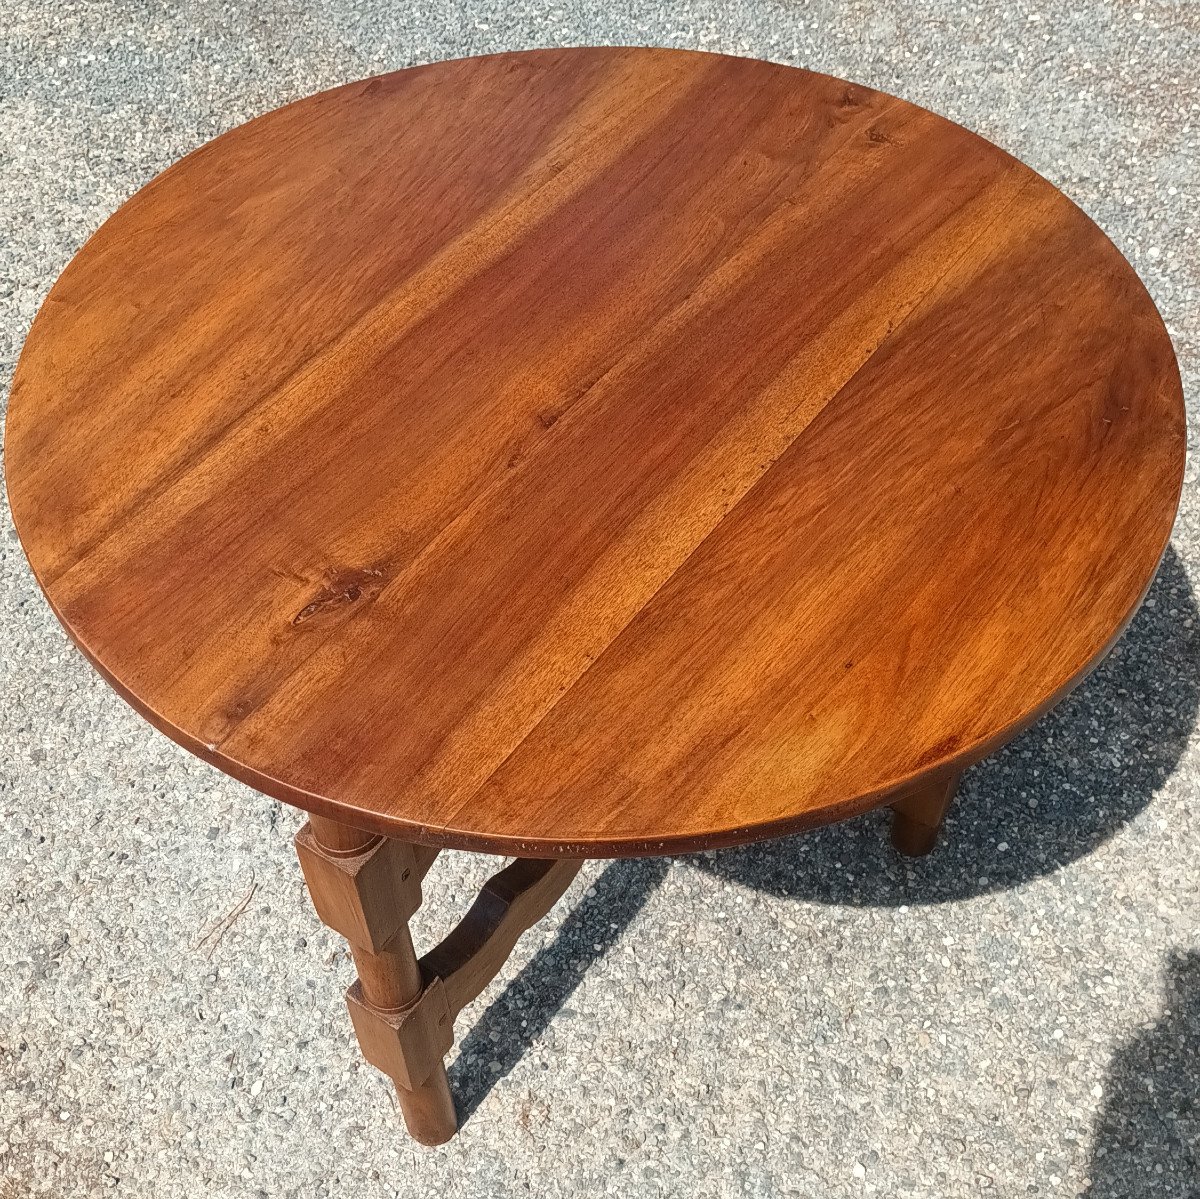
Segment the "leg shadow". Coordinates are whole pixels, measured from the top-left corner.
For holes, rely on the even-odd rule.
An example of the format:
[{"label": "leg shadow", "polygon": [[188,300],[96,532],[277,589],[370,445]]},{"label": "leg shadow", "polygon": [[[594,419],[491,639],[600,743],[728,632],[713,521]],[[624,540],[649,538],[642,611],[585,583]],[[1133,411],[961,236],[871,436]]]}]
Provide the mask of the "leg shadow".
[{"label": "leg shadow", "polygon": [[1086,855],[1142,810],[1171,773],[1184,750],[1200,709],[1200,611],[1177,555],[1169,547],[1146,602],[1111,655],[1067,699],[1022,736],[965,774],[938,846],[926,859],[902,859],[888,844],[886,808],[800,836],[689,858],[691,863],[718,876],[777,895],[834,904],[889,905],[945,902],[1021,884]]},{"label": "leg shadow", "polygon": [[1089,1199],[1149,1199],[1153,1196],[1193,1199],[1200,1194],[1200,952],[1174,954],[1167,966],[1163,1018],[1151,1028],[1138,1034],[1115,1056],[1106,1087],[1107,1099],[1095,1125]]},{"label": "leg shadow", "polygon": [[461,1043],[461,1052],[448,1071],[462,1125],[472,1114],[496,1083],[512,1070],[528,1048],[535,1043],[583,979],[587,967],[605,954],[617,941],[667,875],[667,859],[625,859],[610,863],[595,884],[596,895],[584,899],[565,921],[553,942],[540,951],[487,1009]]}]

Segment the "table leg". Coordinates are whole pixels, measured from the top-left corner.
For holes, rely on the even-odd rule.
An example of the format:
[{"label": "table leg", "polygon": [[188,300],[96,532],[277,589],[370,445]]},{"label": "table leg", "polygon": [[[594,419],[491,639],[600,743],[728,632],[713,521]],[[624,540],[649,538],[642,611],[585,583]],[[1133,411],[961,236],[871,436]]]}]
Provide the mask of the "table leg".
[{"label": "table leg", "polygon": [[521,933],[542,917],[562,894],[583,863],[576,859],[518,859],[490,879],[458,926],[430,952],[418,959],[407,923],[421,904],[420,883],[439,851],[362,831],[314,815],[296,836],[296,848],[315,909],[323,921],[349,941],[359,977],[346,994],[350,1013],[364,1058],[394,1079],[405,1123],[416,1140],[431,1145],[446,1141],[457,1131],[457,1119],[443,1059],[453,1043],[453,1022],[460,1010],[476,997],[504,964]]},{"label": "table leg", "polygon": [[893,817],[891,831],[891,843],[900,852],[910,856],[923,856],[934,848],[942,822],[961,776],[957,773],[942,777],[937,781],[892,803]]},{"label": "table leg", "polygon": [[[421,866],[413,847],[314,816],[309,825],[317,855],[306,860],[304,848],[297,844],[314,904],[324,921],[348,938],[357,970],[360,1002],[380,1016],[402,1012],[420,998],[425,986],[407,922],[420,903]],[[432,1146],[448,1140],[457,1130],[457,1118],[444,1064],[439,1054],[426,1079],[410,1088],[394,1077],[401,1112],[413,1138]],[[344,883],[347,865],[354,871],[355,886]],[[323,858],[332,860],[332,868],[316,865]]]}]

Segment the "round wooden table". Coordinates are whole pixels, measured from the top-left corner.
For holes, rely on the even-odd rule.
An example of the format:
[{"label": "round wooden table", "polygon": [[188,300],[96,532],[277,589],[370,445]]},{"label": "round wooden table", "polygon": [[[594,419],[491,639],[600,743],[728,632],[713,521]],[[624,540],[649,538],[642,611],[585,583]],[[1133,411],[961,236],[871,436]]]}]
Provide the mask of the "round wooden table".
[{"label": "round wooden table", "polygon": [[[107,680],[156,727],[224,772],[313,814],[296,841],[317,912],[353,944],[359,972],[349,1003],[365,1056],[394,1077],[413,1134],[432,1143],[455,1131],[444,1065],[456,1013],[498,971],[519,934],[556,900],[585,857],[673,853],[776,836],[891,803],[901,850],[928,850],[960,772],[1045,712],[1096,664],[1136,610],[1167,542],[1181,484],[1186,436],[1180,382],[1167,332],[1133,269],[1082,211],[1022,163],[946,119],[862,86],[763,62],[679,50],[575,49],[499,55],[416,67],[312,96],[236,128],[167,169],[111,216],[67,267],[34,322],[17,369],[7,422],[7,483],[16,525],[38,581],[72,638]],[[441,847],[515,855],[446,941],[418,960],[408,932],[422,877]]]}]

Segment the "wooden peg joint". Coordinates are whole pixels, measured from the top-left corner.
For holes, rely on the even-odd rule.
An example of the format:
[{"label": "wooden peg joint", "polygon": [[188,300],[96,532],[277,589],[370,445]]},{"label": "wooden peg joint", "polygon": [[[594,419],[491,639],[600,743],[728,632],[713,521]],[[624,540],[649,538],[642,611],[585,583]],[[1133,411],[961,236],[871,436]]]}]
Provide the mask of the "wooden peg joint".
[{"label": "wooden peg joint", "polygon": [[445,988],[437,978],[427,984],[412,1003],[396,1011],[379,1010],[365,999],[361,980],[357,980],[347,991],[346,997],[352,1023],[362,1052],[366,1060],[407,1090],[415,1090],[425,1083],[453,1044],[453,1014],[449,1007]]},{"label": "wooden peg joint", "polygon": [[352,851],[329,848],[317,840],[310,823],[296,834],[295,847],[314,906],[322,922],[341,934],[352,944],[376,954],[382,953],[421,905],[420,881],[423,875],[410,844],[383,837],[372,838],[363,849]]}]

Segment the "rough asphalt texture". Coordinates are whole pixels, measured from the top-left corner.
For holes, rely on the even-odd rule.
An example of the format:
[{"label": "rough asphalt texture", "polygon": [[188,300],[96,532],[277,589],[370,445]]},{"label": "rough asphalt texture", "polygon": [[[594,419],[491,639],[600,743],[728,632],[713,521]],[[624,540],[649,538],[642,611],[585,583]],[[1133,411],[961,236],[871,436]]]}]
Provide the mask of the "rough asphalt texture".
[{"label": "rough asphalt texture", "polygon": [[[878,814],[790,842],[684,860],[593,864],[461,1022],[451,1074],[467,1116],[460,1137],[439,1151],[416,1148],[402,1134],[385,1079],[359,1062],[340,995],[352,974],[344,949],[312,916],[289,842],[300,818],[187,756],[130,712],[71,649],[35,588],[5,511],[0,534],[0,1195],[263,1196],[729,1195],[1182,1197],[1200,1195],[1200,812],[1200,627],[1200,489],[1194,457],[1172,548],[1146,606],[1117,652],[1084,687],[1016,744],[969,773],[940,851],[911,866],[892,854]],[[896,93],[955,118],[1017,154],[1070,194],[1107,230],[1145,279],[1175,339],[1192,405],[1200,403],[1200,2],[816,3],[782,0],[528,3],[120,4],[8,1],[0,14],[0,362],[6,390],[24,334],[51,283],[91,230],[137,187],[186,151],[245,118],[321,87],[431,59],[530,46],[584,43],[664,44],[724,51],[811,66]],[[449,927],[489,868],[487,859],[448,854],[431,875],[419,936]]]}]

